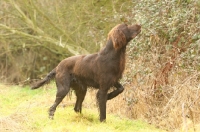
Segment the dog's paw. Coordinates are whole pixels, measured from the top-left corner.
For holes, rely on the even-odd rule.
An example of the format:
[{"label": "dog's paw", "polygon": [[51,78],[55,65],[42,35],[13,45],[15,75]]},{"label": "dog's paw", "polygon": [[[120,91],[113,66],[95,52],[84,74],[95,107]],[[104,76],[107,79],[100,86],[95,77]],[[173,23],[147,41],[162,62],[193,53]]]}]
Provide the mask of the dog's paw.
[{"label": "dog's paw", "polygon": [[54,116],[49,116],[49,119],[54,120]]}]

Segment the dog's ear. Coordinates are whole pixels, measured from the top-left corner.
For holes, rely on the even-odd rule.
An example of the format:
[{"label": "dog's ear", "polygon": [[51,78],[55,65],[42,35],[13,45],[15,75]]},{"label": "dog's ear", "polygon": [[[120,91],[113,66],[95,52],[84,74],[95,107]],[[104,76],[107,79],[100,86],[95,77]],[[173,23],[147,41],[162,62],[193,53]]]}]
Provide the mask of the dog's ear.
[{"label": "dog's ear", "polygon": [[116,28],[114,28],[109,32],[108,36],[108,40],[110,38],[112,40],[113,44],[113,46],[116,50],[121,48],[126,45],[127,41],[126,43],[126,37],[122,31]]}]

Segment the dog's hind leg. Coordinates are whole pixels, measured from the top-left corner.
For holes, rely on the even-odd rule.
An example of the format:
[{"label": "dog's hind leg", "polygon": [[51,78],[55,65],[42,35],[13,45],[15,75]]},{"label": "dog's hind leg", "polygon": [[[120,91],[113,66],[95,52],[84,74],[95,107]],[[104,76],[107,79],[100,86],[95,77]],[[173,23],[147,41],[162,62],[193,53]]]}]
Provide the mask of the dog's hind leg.
[{"label": "dog's hind leg", "polygon": [[75,112],[80,112],[81,114],[82,108],[82,103],[85,97],[87,91],[87,87],[85,86],[80,86],[82,87],[78,87],[74,88],[77,99],[76,98],[76,103],[74,109]]},{"label": "dog's hind leg", "polygon": [[49,112],[49,118],[52,119],[53,119],[54,115],[54,113],[56,110],[56,108],[67,94],[69,92],[70,88],[70,79],[68,74],[66,74],[64,75],[63,73],[63,76],[56,77],[57,92],[56,97],[54,104],[50,107]]},{"label": "dog's hind leg", "polygon": [[116,90],[115,90],[108,94],[108,98],[107,99],[109,100],[117,96],[121,93],[122,93],[124,89],[122,85],[118,82],[113,86],[116,87]]}]

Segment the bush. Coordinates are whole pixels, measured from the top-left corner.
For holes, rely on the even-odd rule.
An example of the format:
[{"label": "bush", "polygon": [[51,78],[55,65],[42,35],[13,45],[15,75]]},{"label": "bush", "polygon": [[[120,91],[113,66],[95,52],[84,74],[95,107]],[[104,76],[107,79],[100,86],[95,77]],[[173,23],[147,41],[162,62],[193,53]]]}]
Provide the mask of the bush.
[{"label": "bush", "polygon": [[200,25],[200,4],[198,0],[190,1],[181,1],[177,0],[165,1],[150,0],[152,1],[142,0],[133,8],[134,18],[142,24],[142,31],[141,36],[135,39],[129,48],[128,55],[128,64],[124,79],[121,81],[128,87],[124,93],[123,97],[127,103],[127,111],[131,110],[127,116],[134,118],[142,118],[146,119],[151,123],[169,130],[173,130],[182,127],[185,129],[192,127],[189,122],[193,124],[199,123],[199,110],[200,106],[198,103],[200,99],[198,95],[199,91],[200,63],[199,55],[200,31],[199,27]]}]

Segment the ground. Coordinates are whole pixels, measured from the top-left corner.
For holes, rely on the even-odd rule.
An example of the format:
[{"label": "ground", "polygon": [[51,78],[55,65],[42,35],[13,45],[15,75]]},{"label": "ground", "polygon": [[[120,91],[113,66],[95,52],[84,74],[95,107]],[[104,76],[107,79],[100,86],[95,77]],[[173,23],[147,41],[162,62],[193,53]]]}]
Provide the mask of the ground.
[{"label": "ground", "polygon": [[[44,87],[40,89],[36,90],[32,90],[28,87],[12,86],[4,85],[0,84],[0,132],[29,132],[27,131],[35,132],[39,131],[46,132],[62,132],[60,131],[69,132],[81,132],[79,131],[86,132],[122,132],[120,131],[127,132],[131,132],[135,131],[140,132],[148,132],[152,131],[159,132],[164,130],[155,129],[155,127],[148,124],[140,120],[131,120],[120,116],[113,113],[107,113],[107,121],[104,123],[100,123],[98,119],[98,110],[94,106],[83,108],[82,114],[78,114],[73,111],[74,99],[73,93],[65,99],[65,103],[60,104],[56,111],[54,120],[50,120],[48,117],[48,109],[52,104],[55,98],[56,89],[52,86],[48,86],[48,88]],[[88,99],[84,100],[87,102]]]}]

